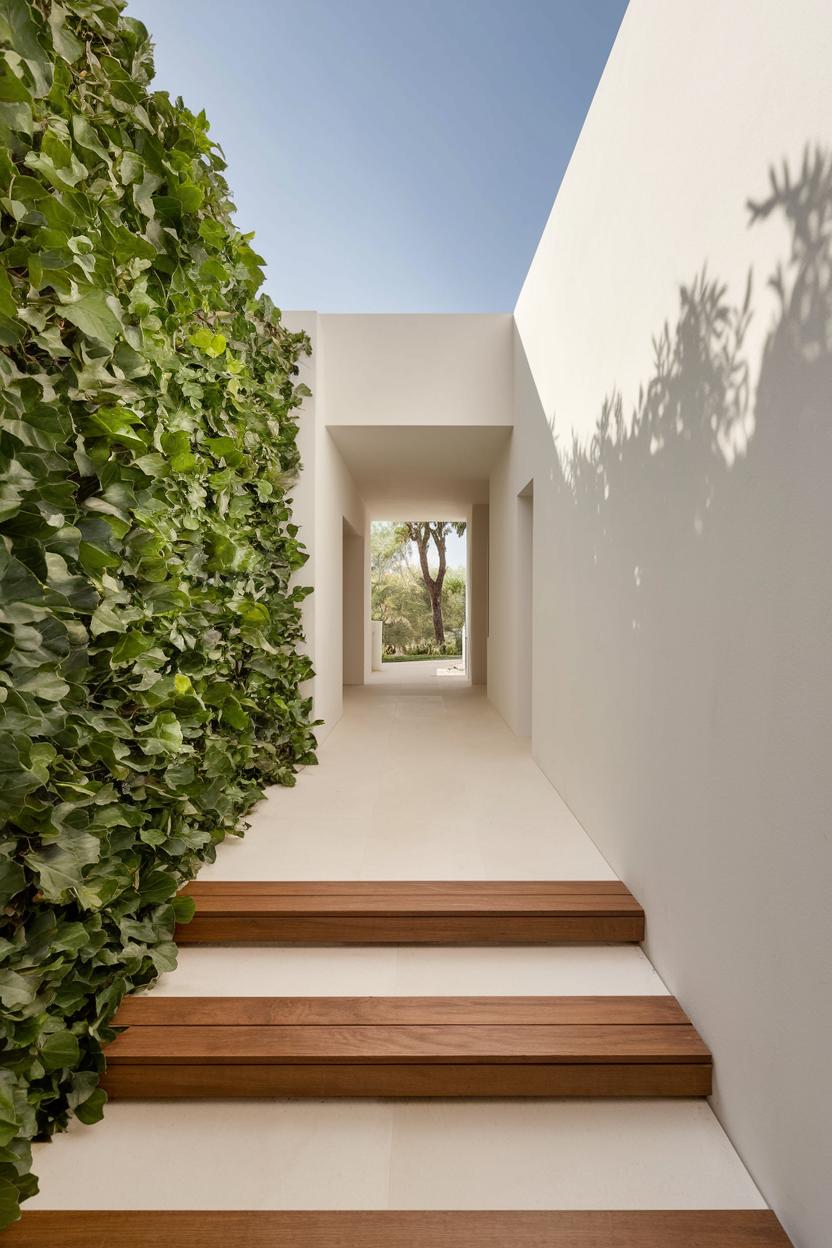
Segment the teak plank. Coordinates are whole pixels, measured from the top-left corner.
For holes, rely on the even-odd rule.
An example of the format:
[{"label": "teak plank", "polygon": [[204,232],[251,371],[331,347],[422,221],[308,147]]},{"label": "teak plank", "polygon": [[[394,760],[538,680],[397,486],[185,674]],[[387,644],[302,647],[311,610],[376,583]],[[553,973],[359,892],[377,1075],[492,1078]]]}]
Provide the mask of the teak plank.
[{"label": "teak plank", "polygon": [[351,917],[373,916],[386,917],[432,916],[445,918],[460,915],[464,917],[560,917],[586,915],[613,917],[627,917],[641,913],[641,907],[632,895],[608,894],[547,895],[534,893],[501,895],[493,894],[403,896],[399,894],[379,892],[372,896],[358,894],[289,896],[226,894],[198,898],[199,914],[206,917],[246,916],[268,918],[278,914],[299,918],[336,916]]},{"label": "teak plank", "polygon": [[637,996],[405,997],[169,997],[148,994],[125,998],[114,1020],[114,1026],[233,1026],[326,1025],[457,1024],[625,1024],[680,1025],[690,1021],[675,998],[665,995]]},{"label": "teak plank", "polygon": [[131,1026],[106,1048],[109,1069],[123,1063],[215,1065],[231,1061],[235,1064],[290,1063],[396,1063],[416,1062],[449,1063],[584,1063],[623,1062],[708,1063],[711,1055],[693,1027],[685,1025],[475,1025],[447,1025],[349,1026]]},{"label": "teak plank", "polygon": [[300,1098],[411,1097],[559,1097],[704,1097],[711,1093],[711,1066],[700,1061],[693,1064],[632,1062],[623,1064],[505,1063],[394,1063],[258,1064],[149,1064],[127,1062],[110,1067],[102,1084],[112,1099],[230,1099],[280,1097]]},{"label": "teak plank", "polygon": [[361,943],[490,944],[566,942],[631,943],[644,939],[644,913],[640,905],[621,881],[588,881],[212,881],[191,883],[183,892],[197,903],[194,920],[177,928],[177,938],[181,944],[220,943]]},{"label": "teak plank", "polygon": [[224,918],[202,917],[198,911],[190,923],[176,926],[176,940],[180,945],[283,943],[318,944],[433,944],[437,945],[470,944],[496,945],[562,943],[639,943],[644,937],[644,919],[640,914],[621,918],[589,915],[578,917],[474,917],[438,918],[427,916],[401,918],[376,916],[365,918],[346,917],[312,918],[285,917],[279,914],[271,918],[253,918],[243,914]]},{"label": "teak plank", "polygon": [[4,1245],[15,1248],[113,1248],[178,1248],[185,1243],[207,1248],[790,1248],[790,1242],[774,1214],[768,1210],[535,1211],[463,1212],[401,1211],[310,1212],[292,1211],[83,1211],[31,1211],[4,1233]]}]

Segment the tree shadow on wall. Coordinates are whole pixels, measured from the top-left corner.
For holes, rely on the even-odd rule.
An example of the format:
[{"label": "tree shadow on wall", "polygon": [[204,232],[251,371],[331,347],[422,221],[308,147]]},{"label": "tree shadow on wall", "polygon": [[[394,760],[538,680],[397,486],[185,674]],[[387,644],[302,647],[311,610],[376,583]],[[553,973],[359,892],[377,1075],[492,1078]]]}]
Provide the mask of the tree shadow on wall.
[{"label": "tree shadow on wall", "polygon": [[772,172],[770,193],[749,205],[750,226],[774,216],[788,223],[791,248],[769,280],[776,296],[760,359],[748,358],[754,290],[732,303],[725,286],[705,273],[682,291],[678,316],[656,339],[654,368],[627,424],[618,395],[605,402],[591,445],[561,462],[542,417],[538,431],[555,489],[538,492],[552,519],[546,556],[555,589],[536,600],[536,644],[547,646],[545,674],[550,696],[536,701],[537,750],[548,773],[603,853],[648,905],[652,947],[669,982],[697,1008],[697,1021],[717,1055],[716,1106],[741,1140],[760,1134],[758,1153],[777,1174],[778,1158],[801,1157],[801,1178],[790,1211],[799,1221],[824,1187],[826,1104],[819,1096],[829,1064],[825,1006],[818,996],[832,943],[830,811],[832,800],[832,153],[811,153],[796,175]]},{"label": "tree shadow on wall", "polygon": [[[799,173],[772,170],[768,197],[749,203],[750,224],[780,214],[791,232],[791,252],[770,279],[778,307],[757,369],[747,357],[747,329],[754,313],[751,277],[741,302],[731,302],[726,286],[705,271],[681,291],[677,319],[654,340],[654,367],[627,422],[620,394],[606,399],[589,447],[577,445],[554,468],[559,549],[553,556],[570,596],[550,623],[557,632],[559,705],[553,712],[559,742],[607,771],[605,808],[584,809],[576,791],[577,812],[598,828],[624,788],[644,790],[651,818],[662,818],[650,772],[660,770],[679,807],[667,814],[699,828],[686,853],[720,852],[719,831],[733,817],[751,846],[762,822],[774,831],[797,824],[807,836],[821,835],[815,797],[828,783],[828,745],[830,656],[830,550],[832,511],[832,153],[806,151]],[[592,696],[574,673],[591,674]]]}]

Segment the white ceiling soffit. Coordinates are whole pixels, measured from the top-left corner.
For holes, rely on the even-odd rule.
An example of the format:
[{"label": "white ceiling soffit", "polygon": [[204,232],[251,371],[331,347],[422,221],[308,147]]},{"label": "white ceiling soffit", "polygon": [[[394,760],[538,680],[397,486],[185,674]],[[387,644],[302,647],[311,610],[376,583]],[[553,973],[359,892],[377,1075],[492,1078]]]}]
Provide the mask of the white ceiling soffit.
[{"label": "white ceiling soffit", "polygon": [[455,505],[462,509],[473,503],[488,502],[489,475],[512,433],[509,427],[460,425],[456,426],[339,425],[327,427],[367,507],[415,503]]}]

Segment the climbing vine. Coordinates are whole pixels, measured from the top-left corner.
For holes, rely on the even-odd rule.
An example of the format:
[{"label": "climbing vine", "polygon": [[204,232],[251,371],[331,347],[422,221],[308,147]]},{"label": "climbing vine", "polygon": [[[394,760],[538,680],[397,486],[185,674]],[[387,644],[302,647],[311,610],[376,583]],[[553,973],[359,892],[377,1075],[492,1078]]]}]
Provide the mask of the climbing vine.
[{"label": "climbing vine", "polygon": [[286,495],[298,467],[295,412],[305,392],[295,379],[308,340],[285,329],[261,286],[261,261],[233,221],[223,161],[204,118],[151,88],[152,56],[146,28],[123,13],[123,0],[0,0],[0,595],[0,995],[4,1044],[0,1070],[0,1226],[17,1217],[19,1200],[35,1192],[28,1142],[64,1128],[73,1114],[86,1123],[100,1118],[105,1097],[98,1085],[109,1020],[123,995],[175,966],[174,924],[190,916],[176,889],[207,861],[269,783],[291,783],[295,767],[314,757],[308,702],[298,691],[310,668],[301,654],[300,590],[289,581],[304,560]]}]

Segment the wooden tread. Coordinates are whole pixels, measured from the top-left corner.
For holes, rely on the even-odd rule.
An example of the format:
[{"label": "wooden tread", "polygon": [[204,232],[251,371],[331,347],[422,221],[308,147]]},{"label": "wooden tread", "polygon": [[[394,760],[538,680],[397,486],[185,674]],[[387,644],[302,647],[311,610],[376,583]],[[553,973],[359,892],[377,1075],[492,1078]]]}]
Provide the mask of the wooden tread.
[{"label": "wooden tread", "polygon": [[340,1212],[223,1211],[113,1211],[37,1211],[24,1213],[22,1220],[4,1232],[4,1245],[10,1248],[112,1248],[177,1248],[185,1243],[207,1248],[790,1248],[790,1241],[770,1210],[531,1211],[467,1212],[400,1211]]},{"label": "wooden tread", "polygon": [[442,944],[633,943],[644,939],[644,911],[625,885],[618,881],[540,881],[250,882],[198,881],[188,885],[183,894],[197,903],[194,920],[177,928],[176,938],[179,944],[280,943]]},{"label": "wooden tread", "polygon": [[467,1096],[705,1096],[711,1091],[711,1055],[675,1000],[665,996],[565,998],[170,998],[147,996],[125,1001],[114,1022],[127,1029],[106,1049],[107,1071],[104,1085],[111,1097],[124,1099],[288,1096],[292,1097],[389,1096],[442,1097]]}]

